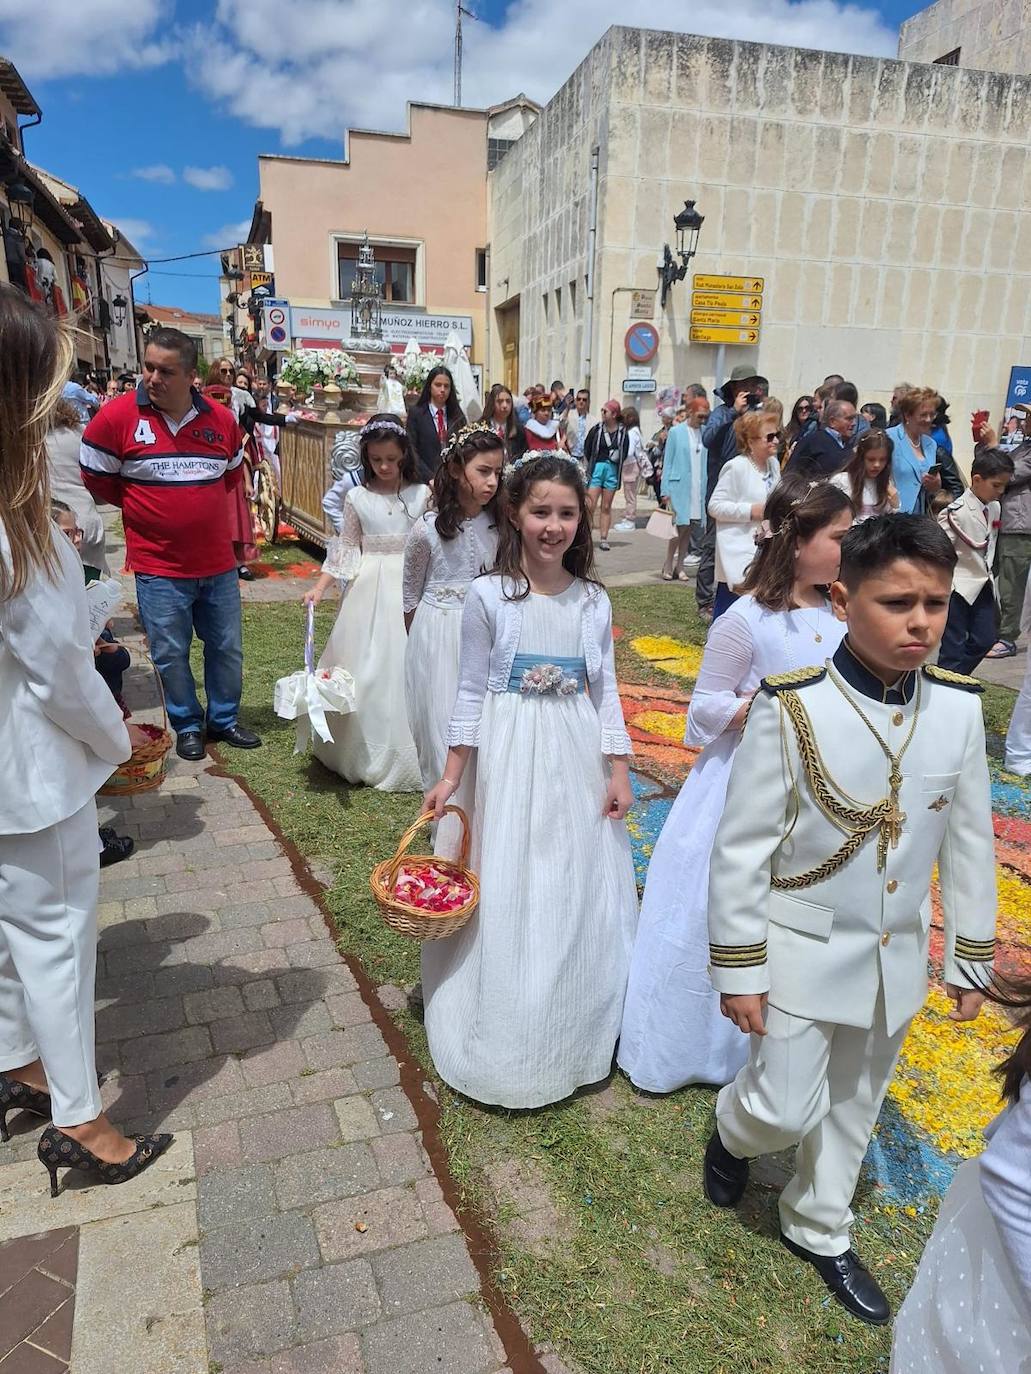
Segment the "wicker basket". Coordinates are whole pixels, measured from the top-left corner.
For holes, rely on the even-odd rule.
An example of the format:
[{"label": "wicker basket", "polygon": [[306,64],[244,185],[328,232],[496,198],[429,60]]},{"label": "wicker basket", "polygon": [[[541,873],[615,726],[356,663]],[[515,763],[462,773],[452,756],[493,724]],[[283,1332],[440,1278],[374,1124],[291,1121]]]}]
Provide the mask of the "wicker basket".
[{"label": "wicker basket", "polygon": [[445,814],[452,813],[459,817],[464,830],[460,856],[457,862],[434,856],[412,858],[412,863],[431,863],[463,880],[471,889],[470,899],[460,907],[447,913],[435,914],[405,902],[396,896],[395,886],[410,845],[419,831],[433,820],[432,812],[421,814],[402,836],[394,857],[377,865],[370,878],[370,886],[385,921],[395,932],[407,938],[423,941],[445,938],[455,933],[467,923],[479,902],[479,884],[476,875],[467,867],[470,845],[470,830],[467,817],[461,807],[445,806]]},{"label": "wicker basket", "polygon": [[165,699],[160,677],[152,661],[148,659],[157,683],[163,718],[163,727],[145,744],[135,746],[129,760],[120,765],[100,789],[98,795],[109,796],[127,796],[151,790],[159,786],[165,777],[167,756],[172,746],[173,740],[170,732]]}]

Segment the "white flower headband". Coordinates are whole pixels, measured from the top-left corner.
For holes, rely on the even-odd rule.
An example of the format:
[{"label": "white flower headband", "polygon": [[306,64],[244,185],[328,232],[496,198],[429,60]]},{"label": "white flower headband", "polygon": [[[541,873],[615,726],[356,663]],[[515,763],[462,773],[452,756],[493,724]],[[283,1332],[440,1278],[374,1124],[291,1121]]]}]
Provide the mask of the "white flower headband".
[{"label": "white flower headband", "polygon": [[373,419],[366,423],[360,433],[360,438],[363,439],[375,433],[383,432],[395,434],[407,439],[407,430],[395,420]]},{"label": "white flower headband", "polygon": [[793,502],[777,529],[773,529],[769,520],[764,518],[757,527],[753,536],[756,547],[760,547],[766,542],[785,532],[787,525],[787,520],[807,501],[813,490],[823,485],[821,481],[815,480],[810,482],[805,492]]}]

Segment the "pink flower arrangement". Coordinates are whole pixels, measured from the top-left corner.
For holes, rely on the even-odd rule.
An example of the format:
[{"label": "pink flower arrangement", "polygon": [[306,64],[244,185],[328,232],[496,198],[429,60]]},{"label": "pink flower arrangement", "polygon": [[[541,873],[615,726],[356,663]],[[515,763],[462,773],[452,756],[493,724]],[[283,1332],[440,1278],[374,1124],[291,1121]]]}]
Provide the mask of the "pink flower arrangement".
[{"label": "pink flower arrangement", "polygon": [[403,864],[399,871],[394,893],[403,902],[435,915],[447,915],[468,903],[472,897],[472,889],[468,883],[454,874],[432,862]]}]

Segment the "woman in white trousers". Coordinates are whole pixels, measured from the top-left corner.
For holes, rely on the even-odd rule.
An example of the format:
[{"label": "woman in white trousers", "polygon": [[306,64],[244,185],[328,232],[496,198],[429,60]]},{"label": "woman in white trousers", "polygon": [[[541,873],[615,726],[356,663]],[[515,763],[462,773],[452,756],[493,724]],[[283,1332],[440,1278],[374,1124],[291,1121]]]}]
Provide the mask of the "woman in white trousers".
[{"label": "woman in white trousers", "polygon": [[0,285],[0,780],[0,1120],[0,1137],[8,1138],[7,1114],[20,1109],[51,1120],[37,1150],[56,1196],[58,1168],[76,1168],[99,1182],[118,1183],[136,1175],[167,1147],[171,1136],[126,1138],[103,1114],[94,1060],[94,1011],[99,867],[95,791],[132,751],[121,712],[95,667],[81,561],[51,519],[45,441],[50,416],[73,359],[72,334],[11,287]]}]

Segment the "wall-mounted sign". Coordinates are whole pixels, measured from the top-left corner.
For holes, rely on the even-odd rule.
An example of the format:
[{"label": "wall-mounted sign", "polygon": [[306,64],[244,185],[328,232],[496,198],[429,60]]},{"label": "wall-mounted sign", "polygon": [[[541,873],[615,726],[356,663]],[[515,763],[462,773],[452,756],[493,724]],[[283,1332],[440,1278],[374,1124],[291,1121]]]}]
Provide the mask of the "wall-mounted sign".
[{"label": "wall-mounted sign", "polygon": [[659,342],[658,332],[654,325],[646,322],[638,322],[630,326],[626,333],[624,343],[626,355],[631,362],[641,364],[650,362],[655,356],[658,350]]},{"label": "wall-mounted sign", "polygon": [[690,316],[690,342],[740,345],[753,345],[759,342],[765,279],[757,276],[727,277],[696,274],[693,279],[692,306]]},{"label": "wall-mounted sign", "polygon": [[753,312],[730,310],[705,310],[691,309],[691,324],[695,326],[709,327],[718,326],[737,326],[745,328],[758,328],[761,323],[761,314],[758,310]]},{"label": "wall-mounted sign", "polygon": [[764,291],[765,278],[753,276],[719,276],[695,274],[693,278],[693,287],[694,291],[760,293]]},{"label": "wall-mounted sign", "polygon": [[743,345],[753,345],[759,342],[759,329],[746,329],[711,327],[696,327],[692,326],[690,330],[690,343],[709,343]]},{"label": "wall-mounted sign", "polygon": [[763,304],[762,293],[715,293],[694,291],[692,295],[692,309],[730,309],[754,311],[761,311]]},{"label": "wall-mounted sign", "polygon": [[264,245],[247,244],[242,246],[242,259],[244,271],[264,271],[266,266]]},{"label": "wall-mounted sign", "polygon": [[250,273],[250,285],[251,291],[260,286],[271,287],[273,282],[273,277],[271,273],[262,271],[255,271]]},{"label": "wall-mounted sign", "polygon": [[626,378],[623,383],[622,390],[624,394],[647,394],[654,393],[658,387],[655,378]]},{"label": "wall-mounted sign", "polygon": [[656,291],[652,289],[634,290],[631,295],[630,319],[644,319],[649,320],[654,318],[655,310]]},{"label": "wall-mounted sign", "polygon": [[649,365],[631,364],[627,366],[626,372],[629,378],[636,379],[648,378],[652,376],[652,371]]},{"label": "wall-mounted sign", "polygon": [[[464,346],[471,347],[473,342],[472,317],[465,315],[436,314],[407,307],[384,304],[382,312],[383,339],[389,344],[405,346],[412,337],[422,346],[443,348],[449,334],[456,333]],[[291,339],[306,340],[315,347],[321,344],[338,348],[351,334],[350,305],[336,309],[296,306],[289,307],[289,335]]]}]

